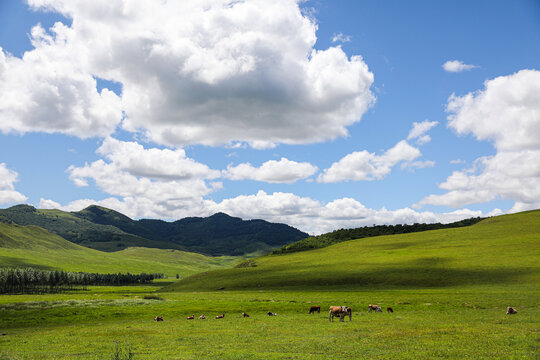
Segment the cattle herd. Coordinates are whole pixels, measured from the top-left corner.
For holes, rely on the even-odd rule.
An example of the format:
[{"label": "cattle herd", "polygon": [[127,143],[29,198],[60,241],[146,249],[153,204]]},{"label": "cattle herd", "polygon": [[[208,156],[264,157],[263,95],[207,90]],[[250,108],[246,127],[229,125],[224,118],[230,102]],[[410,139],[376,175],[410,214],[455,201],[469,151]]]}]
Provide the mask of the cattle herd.
[{"label": "cattle herd", "polygon": [[[330,306],[329,311],[329,321],[333,321],[334,317],[338,317],[342,323],[347,315],[352,322],[352,311],[351,307],[345,306]],[[381,305],[372,304],[368,304],[368,312],[383,312]],[[309,310],[309,314],[316,313],[314,312],[320,313],[321,307],[319,306],[311,306]],[[517,310],[512,307],[508,307],[506,314],[517,314]],[[163,316],[157,316],[153,319],[156,321],[164,321]],[[224,313],[221,314],[216,316],[215,315],[215,319],[221,319],[225,317]],[[187,317],[187,320],[192,320],[196,319],[194,314]],[[387,307],[387,313],[394,313],[392,307]],[[277,314],[269,311],[267,314],[269,316],[277,316]],[[245,318],[251,316],[244,312],[240,315]],[[199,316],[199,319],[206,319],[206,316],[203,314]]]}]

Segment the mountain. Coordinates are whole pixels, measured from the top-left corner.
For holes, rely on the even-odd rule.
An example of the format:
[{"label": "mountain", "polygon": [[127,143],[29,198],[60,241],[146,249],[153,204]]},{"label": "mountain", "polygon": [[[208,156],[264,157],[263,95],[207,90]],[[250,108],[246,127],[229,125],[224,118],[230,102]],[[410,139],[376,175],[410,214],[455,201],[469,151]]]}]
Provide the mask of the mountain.
[{"label": "mountain", "polygon": [[211,257],[177,250],[134,247],[115,252],[102,252],[75,244],[55,234],[37,226],[24,226],[13,224],[0,223],[0,267],[29,267],[52,270],[76,271],[106,273],[130,272],[135,273],[163,273],[167,276],[174,276],[178,274],[182,277],[195,273],[234,266],[239,260],[235,257]]},{"label": "mountain", "polygon": [[54,233],[76,244],[103,251],[118,251],[130,247],[167,248],[185,250],[180,245],[146,239],[140,236],[125,232],[115,226],[111,225],[95,223],[78,216],[74,213],[66,212],[58,210],[38,209],[28,205],[18,205],[5,209],[0,210],[0,222],[11,224],[26,225],[35,225]]},{"label": "mountain", "polygon": [[472,226],[404,234],[373,237],[346,241],[323,248],[280,255],[268,255],[246,261],[234,268],[193,275],[167,287],[165,291],[196,291],[214,290],[224,286],[227,290],[243,289],[332,289],[359,290],[368,288],[401,289],[462,286],[473,285],[538,284],[540,269],[538,254],[540,234],[540,210],[488,218]]},{"label": "mountain", "polygon": [[206,218],[196,217],[185,218],[172,222],[160,220],[134,220],[116,211],[102,207],[93,205],[79,212],[65,212],[58,210],[41,210],[28,205],[18,205],[0,211],[0,222],[24,225],[36,225],[55,233],[74,243],[104,251],[117,251],[130,247],[142,247],[185,250],[214,256],[223,255],[240,255],[256,252],[266,252],[302,239],[309,235],[287,225],[272,223],[262,220],[244,220],[222,213],[218,213]]}]

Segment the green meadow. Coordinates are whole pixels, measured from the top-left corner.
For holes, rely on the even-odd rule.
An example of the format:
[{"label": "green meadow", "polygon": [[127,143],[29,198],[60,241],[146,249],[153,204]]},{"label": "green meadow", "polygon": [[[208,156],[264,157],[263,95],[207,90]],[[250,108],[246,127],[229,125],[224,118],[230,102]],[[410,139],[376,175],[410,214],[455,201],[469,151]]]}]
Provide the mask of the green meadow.
[{"label": "green meadow", "polygon": [[211,257],[199,254],[177,250],[134,247],[115,252],[104,252],[84,247],[70,242],[37,226],[25,226],[11,225],[0,223],[0,267],[34,267],[39,269],[107,273],[129,272],[134,273],[163,273],[167,276],[174,277],[177,273],[181,277],[206,271],[233,266],[239,262],[240,258],[231,256]]},{"label": "green meadow", "polygon": [[[265,256],[246,261],[237,267],[197,273],[182,280],[166,279],[145,286],[98,287],[57,294],[0,296],[0,359],[106,359],[123,358],[144,359],[534,359],[538,357],[540,315],[539,280],[540,210],[488,219],[470,227],[354,240],[311,251],[283,255]],[[352,320],[328,322],[329,305],[349,305],[353,310]],[[367,313],[369,303],[393,307],[394,313]],[[311,305],[321,305],[321,313],[307,314]],[[123,271],[133,271],[127,259],[119,263]],[[186,320],[191,314],[208,316],[206,320]],[[516,307],[518,314],[506,315],[506,306]],[[18,258],[27,263],[37,261],[20,253]],[[154,322],[154,316],[164,316],[164,322]],[[123,350],[123,356],[115,356],[115,349]],[[226,313],[225,319],[214,319],[220,313]],[[241,312],[250,314],[249,318],[242,318]],[[268,311],[278,314],[273,317],[266,315]],[[236,265],[232,259],[228,267]]]}]

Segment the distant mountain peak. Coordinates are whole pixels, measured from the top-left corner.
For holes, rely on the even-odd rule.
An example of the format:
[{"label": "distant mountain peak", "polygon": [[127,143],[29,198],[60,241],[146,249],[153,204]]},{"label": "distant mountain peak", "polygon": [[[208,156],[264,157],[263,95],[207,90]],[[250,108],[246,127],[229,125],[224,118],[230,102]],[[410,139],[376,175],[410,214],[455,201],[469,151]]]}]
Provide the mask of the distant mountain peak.
[{"label": "distant mountain peak", "polygon": [[36,208],[34,206],[26,204],[20,204],[18,205],[17,205],[10,207],[7,209],[6,210],[22,211],[35,212],[36,210]]}]

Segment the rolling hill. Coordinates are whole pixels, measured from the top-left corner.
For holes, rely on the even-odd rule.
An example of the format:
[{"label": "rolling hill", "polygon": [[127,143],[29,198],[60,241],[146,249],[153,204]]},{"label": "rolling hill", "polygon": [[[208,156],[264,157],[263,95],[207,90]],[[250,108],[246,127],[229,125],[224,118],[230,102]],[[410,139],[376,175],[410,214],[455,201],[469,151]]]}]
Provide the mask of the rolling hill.
[{"label": "rolling hill", "polygon": [[107,273],[127,272],[136,273],[163,273],[169,276],[179,275],[183,277],[191,274],[233,266],[240,260],[235,257],[210,257],[199,254],[170,249],[166,250],[162,249],[133,247],[115,252],[103,252],[81,246],[68,241],[61,237],[39,227],[0,223],[0,267],[33,267],[41,269]]},{"label": "rolling hill", "polygon": [[468,227],[437,230],[414,233],[366,238],[342,242],[325,248],[281,255],[269,255],[250,260],[234,268],[193,275],[163,290],[171,291],[198,289],[214,290],[220,287],[231,289],[327,288],[332,287],[350,289],[376,287],[394,288],[409,287],[443,287],[488,284],[508,284],[513,282],[540,283],[540,210],[490,218]]},{"label": "rolling hill", "polygon": [[28,205],[19,205],[0,210],[0,222],[21,225],[36,225],[48,230],[76,244],[103,251],[118,251],[131,247],[141,247],[182,250],[216,256],[223,255],[238,255],[271,250],[307,237],[307,234],[287,225],[271,223],[261,220],[244,220],[219,213],[207,218],[192,217],[170,222],[159,220],[133,220],[122,214],[113,210],[93,205],[79,212],[66,212],[58,210],[37,209]]}]

